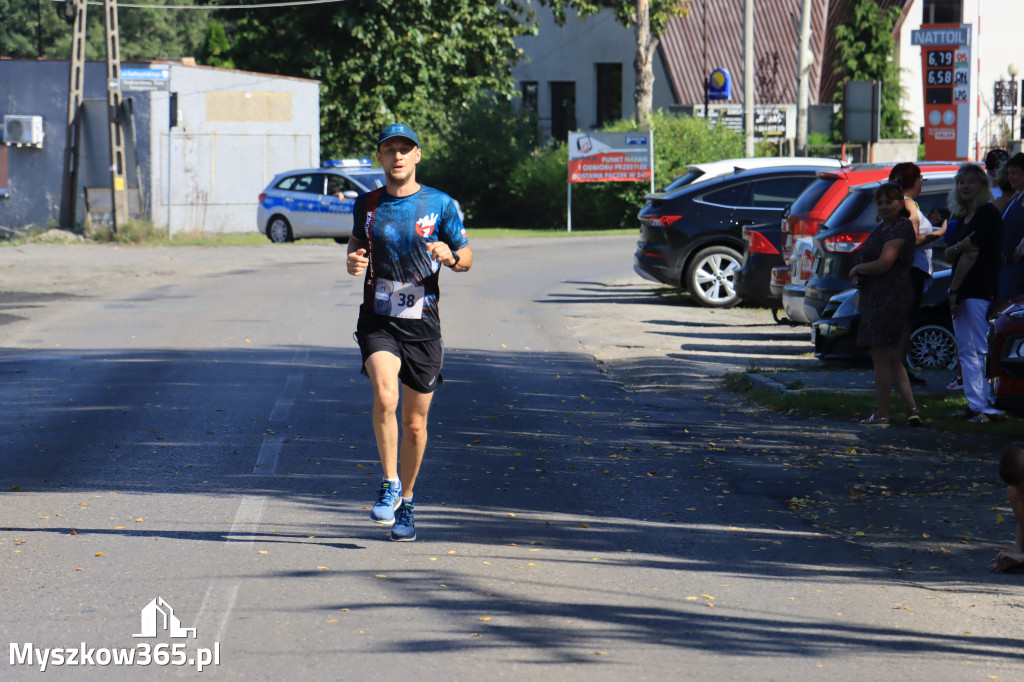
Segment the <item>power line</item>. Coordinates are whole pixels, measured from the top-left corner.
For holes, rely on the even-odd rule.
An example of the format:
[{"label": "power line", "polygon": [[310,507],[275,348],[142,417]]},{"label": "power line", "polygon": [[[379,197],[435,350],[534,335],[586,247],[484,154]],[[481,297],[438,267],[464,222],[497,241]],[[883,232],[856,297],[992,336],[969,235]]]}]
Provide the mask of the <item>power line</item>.
[{"label": "power line", "polygon": [[[204,11],[275,8],[346,2],[349,0],[298,0],[290,2],[278,2],[238,5],[174,5],[118,3],[118,7],[130,8],[155,9],[198,10]],[[103,2],[99,0],[87,0],[86,5],[103,6]],[[66,0],[51,0],[62,4]]]}]

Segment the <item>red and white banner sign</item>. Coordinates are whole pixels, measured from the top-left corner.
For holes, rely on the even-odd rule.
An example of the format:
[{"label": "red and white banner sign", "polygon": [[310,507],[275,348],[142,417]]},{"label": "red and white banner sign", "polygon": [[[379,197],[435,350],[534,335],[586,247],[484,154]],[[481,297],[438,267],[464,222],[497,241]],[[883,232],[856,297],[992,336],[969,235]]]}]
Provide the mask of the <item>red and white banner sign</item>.
[{"label": "red and white banner sign", "polygon": [[569,183],[625,181],[650,181],[652,176],[650,153],[651,134],[647,131],[635,131],[631,132],[593,133],[569,132]]}]

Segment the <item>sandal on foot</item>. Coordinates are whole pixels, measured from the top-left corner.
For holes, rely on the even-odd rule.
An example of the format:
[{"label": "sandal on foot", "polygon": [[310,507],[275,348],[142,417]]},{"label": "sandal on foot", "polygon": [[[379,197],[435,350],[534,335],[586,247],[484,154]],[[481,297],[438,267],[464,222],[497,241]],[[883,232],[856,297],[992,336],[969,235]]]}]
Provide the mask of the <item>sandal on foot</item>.
[{"label": "sandal on foot", "polygon": [[918,408],[913,408],[909,413],[907,419],[908,425],[915,427],[923,426],[923,422]]},{"label": "sandal on foot", "polygon": [[988,423],[992,420],[989,415],[983,413],[979,413],[967,420],[968,423],[984,424]]},{"label": "sandal on foot", "polygon": [[873,414],[866,419],[860,420],[859,424],[867,426],[888,427],[890,424],[890,419],[887,417],[877,417]]},{"label": "sandal on foot", "polygon": [[980,414],[976,412],[971,409],[972,408],[967,407],[958,412],[948,415],[952,418],[957,419],[970,419]]}]

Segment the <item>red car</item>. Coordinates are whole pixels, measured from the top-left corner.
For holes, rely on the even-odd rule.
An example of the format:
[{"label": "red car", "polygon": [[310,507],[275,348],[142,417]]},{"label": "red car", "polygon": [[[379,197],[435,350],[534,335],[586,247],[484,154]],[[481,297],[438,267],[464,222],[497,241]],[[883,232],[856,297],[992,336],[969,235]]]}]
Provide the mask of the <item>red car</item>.
[{"label": "red car", "polygon": [[993,323],[989,333],[988,376],[993,378],[993,391],[996,408],[1016,412],[1024,412],[1024,297],[1006,307]]}]

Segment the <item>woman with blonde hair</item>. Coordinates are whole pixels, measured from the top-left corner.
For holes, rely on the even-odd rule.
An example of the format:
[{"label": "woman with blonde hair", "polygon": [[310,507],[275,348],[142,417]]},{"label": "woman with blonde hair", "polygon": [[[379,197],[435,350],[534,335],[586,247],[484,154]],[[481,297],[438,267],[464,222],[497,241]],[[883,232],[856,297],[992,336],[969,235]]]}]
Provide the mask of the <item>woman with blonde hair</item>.
[{"label": "woman with blonde hair", "polygon": [[958,355],[968,407],[952,416],[978,423],[986,423],[1005,415],[988,404],[990,388],[985,378],[985,355],[987,351],[987,314],[991,303],[998,295],[1002,247],[1002,218],[998,209],[991,204],[992,192],[986,171],[976,164],[964,163],[954,177],[954,187],[947,200],[951,214],[959,220],[958,240],[945,250],[945,259],[953,264],[949,293],[949,302],[958,349]]}]

